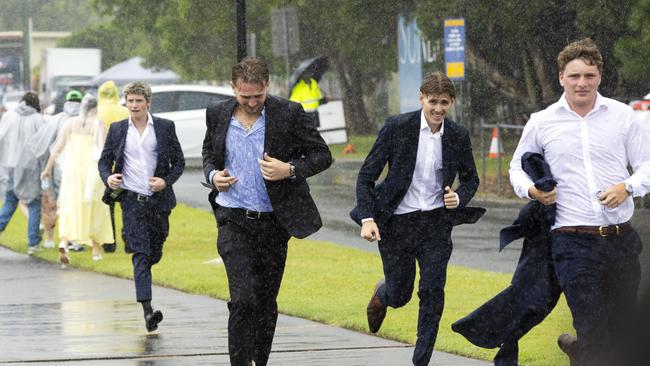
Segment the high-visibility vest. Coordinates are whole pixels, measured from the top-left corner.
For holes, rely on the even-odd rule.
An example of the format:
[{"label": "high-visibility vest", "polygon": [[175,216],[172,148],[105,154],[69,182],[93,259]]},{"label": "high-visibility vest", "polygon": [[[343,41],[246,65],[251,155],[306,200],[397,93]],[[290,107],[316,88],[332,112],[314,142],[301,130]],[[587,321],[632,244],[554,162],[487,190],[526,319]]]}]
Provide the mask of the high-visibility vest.
[{"label": "high-visibility vest", "polygon": [[315,111],[320,104],[320,100],[323,98],[317,82],[312,78],[309,85],[301,79],[299,80],[291,91],[290,100],[296,102],[301,103],[305,111],[310,112]]}]

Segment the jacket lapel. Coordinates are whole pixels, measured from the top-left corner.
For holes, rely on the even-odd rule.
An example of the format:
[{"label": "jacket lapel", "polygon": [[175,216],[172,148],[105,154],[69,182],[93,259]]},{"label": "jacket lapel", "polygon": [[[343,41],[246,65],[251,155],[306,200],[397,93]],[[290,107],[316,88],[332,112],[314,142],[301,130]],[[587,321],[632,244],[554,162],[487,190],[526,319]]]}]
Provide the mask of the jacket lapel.
[{"label": "jacket lapel", "polygon": [[405,132],[405,141],[402,142],[405,147],[406,159],[407,166],[405,171],[409,172],[409,183],[410,185],[415,168],[417,156],[418,147],[419,143],[420,125],[421,110],[413,113],[407,125],[407,129]]}]

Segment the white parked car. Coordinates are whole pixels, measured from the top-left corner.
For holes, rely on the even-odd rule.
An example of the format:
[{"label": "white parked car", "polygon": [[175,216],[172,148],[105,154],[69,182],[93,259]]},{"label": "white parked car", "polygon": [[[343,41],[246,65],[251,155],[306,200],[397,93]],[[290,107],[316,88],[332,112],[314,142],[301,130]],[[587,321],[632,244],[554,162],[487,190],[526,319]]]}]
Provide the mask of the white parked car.
[{"label": "white parked car", "polygon": [[152,85],[152,96],[151,113],[159,117],[175,121],[177,135],[186,159],[200,159],[202,155],[202,145],[206,130],[205,111],[208,105],[214,102],[234,96],[231,88],[210,86],[173,84],[175,85]]},{"label": "white parked car", "polygon": [[[224,87],[172,84],[174,85],[152,85],[152,96],[151,113],[159,117],[175,121],[177,135],[186,159],[202,159],[202,145],[206,130],[205,111],[208,105],[214,102],[235,96],[230,87]],[[347,142],[347,138],[342,101],[331,101],[318,107],[320,123],[319,131],[327,144],[341,144]]]}]

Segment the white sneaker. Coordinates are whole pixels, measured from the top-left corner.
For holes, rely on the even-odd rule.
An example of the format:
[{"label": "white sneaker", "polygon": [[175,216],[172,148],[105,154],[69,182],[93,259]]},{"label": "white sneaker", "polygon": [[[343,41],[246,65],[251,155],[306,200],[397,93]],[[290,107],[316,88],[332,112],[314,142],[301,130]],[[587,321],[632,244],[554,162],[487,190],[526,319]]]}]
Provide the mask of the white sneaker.
[{"label": "white sneaker", "polygon": [[54,241],[50,240],[46,240],[43,245],[44,248],[50,249],[55,247],[55,245]]},{"label": "white sneaker", "polygon": [[30,256],[34,255],[39,249],[38,245],[34,245],[36,246],[29,246],[28,249],[27,254]]},{"label": "white sneaker", "polygon": [[93,261],[98,261],[102,260],[102,256],[100,255],[94,255],[92,258]]}]

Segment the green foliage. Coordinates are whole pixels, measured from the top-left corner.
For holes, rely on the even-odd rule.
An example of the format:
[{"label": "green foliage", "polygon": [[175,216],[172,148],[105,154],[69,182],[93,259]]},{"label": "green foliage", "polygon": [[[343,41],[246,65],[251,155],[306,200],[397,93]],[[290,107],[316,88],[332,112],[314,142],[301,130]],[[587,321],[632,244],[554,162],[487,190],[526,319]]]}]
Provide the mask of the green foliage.
[{"label": "green foliage", "polygon": [[650,91],[650,63],[647,61],[650,60],[650,35],[650,1],[646,0],[637,0],[632,2],[632,12],[628,22],[630,34],[621,38],[616,45],[615,54],[622,62],[622,66],[620,71],[624,82],[628,89],[627,95],[633,97],[642,97]]},{"label": "green foliage", "polygon": [[0,31],[18,31],[24,29],[23,16],[24,10],[32,18],[34,31],[75,31],[83,29],[87,26],[102,21],[99,17],[95,15],[89,2],[81,0],[2,0],[1,4],[0,19]]}]

